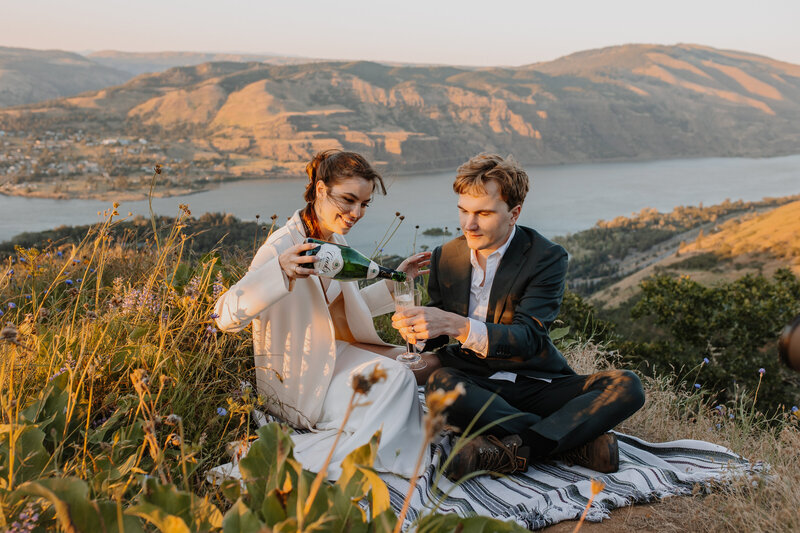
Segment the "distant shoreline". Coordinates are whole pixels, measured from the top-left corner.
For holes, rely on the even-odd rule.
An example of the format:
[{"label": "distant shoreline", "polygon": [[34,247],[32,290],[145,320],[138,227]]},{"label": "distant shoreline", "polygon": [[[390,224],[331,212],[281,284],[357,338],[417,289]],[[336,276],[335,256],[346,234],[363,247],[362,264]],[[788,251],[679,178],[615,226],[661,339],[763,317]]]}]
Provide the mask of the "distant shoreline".
[{"label": "distant shoreline", "polygon": [[[27,192],[12,192],[0,184],[0,195],[10,197],[64,200],[95,200],[106,201],[113,193],[115,201],[137,201],[146,200],[149,196],[149,187],[139,190],[103,191],[95,194],[76,191],[53,191],[58,183],[48,183],[46,188]],[[553,162],[521,162],[528,169],[553,167],[631,163],[641,163],[706,159],[770,159],[800,155],[800,153],[785,153],[787,154],[722,156],[716,155],[685,157],[645,158],[611,158],[592,160]],[[229,183],[257,180],[305,180],[306,176],[302,174],[281,173],[277,174],[230,176],[220,180],[212,180],[198,186],[199,182],[195,182],[195,187],[173,187],[157,190],[153,193],[153,198],[167,198],[177,196],[185,196],[209,191]],[[394,170],[382,171],[383,178],[402,177],[411,177],[452,172],[455,177],[456,167],[449,166],[422,170]]]}]

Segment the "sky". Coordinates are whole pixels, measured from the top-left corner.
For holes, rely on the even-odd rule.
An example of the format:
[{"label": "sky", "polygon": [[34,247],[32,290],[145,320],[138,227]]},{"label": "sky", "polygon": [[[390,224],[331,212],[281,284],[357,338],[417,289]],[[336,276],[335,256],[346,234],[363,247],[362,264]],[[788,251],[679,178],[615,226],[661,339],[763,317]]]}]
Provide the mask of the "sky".
[{"label": "sky", "polygon": [[296,0],[274,1],[214,0],[71,0],[0,0],[0,46],[79,51],[115,50],[132,51],[198,51],[288,55],[330,59],[347,59],[485,66],[515,66],[550,60],[578,51],[628,43],[680,44],[691,43],[749,52],[800,64],[800,0],[547,0],[484,0],[326,1]]}]

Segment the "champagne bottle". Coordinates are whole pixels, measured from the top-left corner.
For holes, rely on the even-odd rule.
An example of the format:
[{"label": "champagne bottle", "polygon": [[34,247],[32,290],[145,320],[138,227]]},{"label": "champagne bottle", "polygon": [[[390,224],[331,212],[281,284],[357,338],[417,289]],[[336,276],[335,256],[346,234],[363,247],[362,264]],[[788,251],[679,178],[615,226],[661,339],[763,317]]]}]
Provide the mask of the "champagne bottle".
[{"label": "champagne bottle", "polygon": [[310,238],[306,238],[305,242],[319,244],[316,248],[304,251],[302,255],[314,255],[316,258],[313,264],[313,268],[318,271],[318,275],[344,281],[379,278],[390,279],[396,281],[406,281],[406,273],[380,266],[359,252],[352,248],[334,243]]}]

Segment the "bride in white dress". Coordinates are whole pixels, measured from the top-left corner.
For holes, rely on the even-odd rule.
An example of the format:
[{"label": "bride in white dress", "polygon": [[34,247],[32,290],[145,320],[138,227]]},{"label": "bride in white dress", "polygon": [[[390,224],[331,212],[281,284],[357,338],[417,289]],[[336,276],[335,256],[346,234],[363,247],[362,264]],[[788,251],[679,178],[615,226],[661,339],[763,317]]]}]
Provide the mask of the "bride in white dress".
[{"label": "bride in white dress", "polygon": [[[381,341],[374,328],[372,317],[393,311],[392,286],[384,280],[359,290],[357,282],[344,282],[316,276],[309,263],[314,259],[299,254],[315,245],[303,243],[307,236],[345,244],[344,236],[365,213],[376,187],[386,194],[381,176],[359,155],[351,152],[329,151],[319,153],[306,167],[310,180],[304,195],[307,205],[271,235],[256,254],[247,274],[216,301],[217,324],[222,331],[237,332],[252,322],[257,385],[260,392],[269,398],[270,412],[297,427],[311,432],[293,435],[295,456],[306,469],[319,472],[332,446],[352,394],[351,375],[369,373],[378,363],[386,370],[387,378],[373,386],[366,397],[359,397],[333,455],[327,477],[335,480],[340,474],[340,462],[353,450],[367,443],[376,430],[383,429],[374,469],[411,477],[424,438],[421,407],[417,396],[417,380],[423,382],[439,361],[429,360],[429,367],[416,377],[408,368],[390,358],[403,351]],[[411,276],[426,273],[430,252],[409,257],[398,268]]]}]

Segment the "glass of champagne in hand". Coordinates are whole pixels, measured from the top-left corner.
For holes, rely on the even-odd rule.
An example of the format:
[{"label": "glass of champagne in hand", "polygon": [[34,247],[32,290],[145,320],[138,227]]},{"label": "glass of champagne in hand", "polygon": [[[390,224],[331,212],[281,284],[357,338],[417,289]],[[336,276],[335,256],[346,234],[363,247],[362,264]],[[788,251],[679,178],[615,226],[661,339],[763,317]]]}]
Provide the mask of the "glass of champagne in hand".
[{"label": "glass of champagne in hand", "polygon": [[[395,309],[398,312],[420,305],[420,291],[414,287],[414,278],[408,278],[406,281],[394,281],[394,291]],[[404,364],[411,370],[417,370],[427,367],[426,363],[416,351],[415,345],[410,343],[406,340],[407,351],[397,356],[396,360]]]}]

